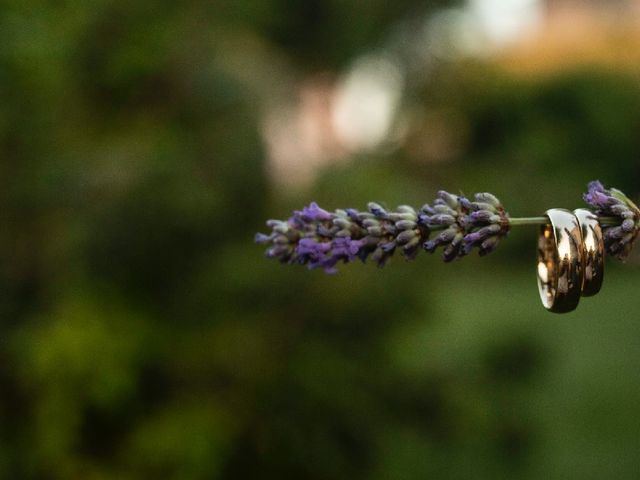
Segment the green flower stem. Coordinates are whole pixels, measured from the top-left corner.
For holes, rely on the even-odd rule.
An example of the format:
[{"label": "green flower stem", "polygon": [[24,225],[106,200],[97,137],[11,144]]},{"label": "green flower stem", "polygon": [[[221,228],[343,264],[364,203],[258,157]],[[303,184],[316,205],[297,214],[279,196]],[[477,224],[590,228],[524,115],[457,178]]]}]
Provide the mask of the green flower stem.
[{"label": "green flower stem", "polygon": [[[527,225],[544,225],[549,223],[548,217],[521,217],[519,218],[510,218],[508,223],[512,226]],[[621,223],[620,219],[616,217],[599,217],[598,220],[603,225],[617,225]]]},{"label": "green flower stem", "polygon": [[509,223],[511,226],[528,225],[546,225],[550,220],[546,217],[521,217],[519,218],[509,218]]}]

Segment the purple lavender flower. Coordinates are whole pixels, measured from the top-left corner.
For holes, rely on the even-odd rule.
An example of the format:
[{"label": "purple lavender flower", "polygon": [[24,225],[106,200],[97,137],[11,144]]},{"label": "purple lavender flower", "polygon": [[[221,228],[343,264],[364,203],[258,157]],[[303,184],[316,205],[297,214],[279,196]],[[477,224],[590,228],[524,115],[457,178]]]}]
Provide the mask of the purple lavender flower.
[{"label": "purple lavender flower", "polygon": [[505,237],[508,233],[510,228],[509,217],[501,203],[494,195],[485,192],[476,194],[474,202],[463,201],[463,205],[469,213],[464,217],[465,229],[468,233],[464,236],[465,252],[468,252],[476,246],[479,250],[480,256],[484,256],[494,251],[501,239]]},{"label": "purple lavender flower", "polygon": [[631,251],[640,230],[640,208],[622,192],[614,188],[606,189],[600,181],[593,181],[588,184],[588,190],[583,197],[597,216],[602,217],[612,217],[620,219],[620,223],[616,225],[608,225],[601,223],[603,230],[605,249],[608,254],[616,257],[621,260],[625,260]]},{"label": "purple lavender flower", "polygon": [[433,205],[424,205],[421,220],[428,227],[432,228],[436,225],[441,225],[447,227],[434,238],[425,242],[424,247],[428,252],[433,252],[440,246],[444,247],[443,258],[446,263],[470,253],[474,247],[478,248],[481,256],[491,253],[497,246],[501,238],[507,235],[509,228],[509,218],[499,200],[490,193],[477,193],[473,202],[464,197],[441,191]]},{"label": "purple lavender flower", "polygon": [[321,208],[314,201],[307,207],[303,208],[302,212],[298,212],[299,216],[303,218],[308,221],[319,220],[317,221],[332,220],[332,214]]},{"label": "purple lavender flower", "polygon": [[277,258],[284,263],[296,263],[305,264],[312,268],[322,268],[328,273],[337,272],[336,265],[341,261],[347,263],[359,258],[363,261],[370,257],[381,267],[399,249],[408,260],[414,258],[418,251],[423,240],[429,233],[426,227],[417,224],[418,214],[411,206],[401,206],[395,211],[388,211],[376,203],[369,203],[369,211],[361,212],[354,209],[336,210],[334,214],[323,210],[316,203],[312,203],[301,211],[296,211],[288,221],[271,220],[266,223],[272,230],[271,234],[256,234],[255,242],[269,246],[266,252],[267,257]]},{"label": "purple lavender flower", "polygon": [[434,228],[439,227],[443,229],[434,238],[427,241],[423,244],[424,249],[431,253],[435,252],[438,247],[443,246],[443,260],[448,263],[456,258],[464,256],[463,243],[465,233],[462,220],[464,216],[463,208],[461,201],[462,197],[443,191],[439,191],[436,199],[432,205],[427,204],[422,207],[422,214],[420,218],[421,223],[425,225],[429,228]]},{"label": "purple lavender flower", "polygon": [[[270,220],[266,223],[272,230],[270,234],[257,234],[254,241],[268,246],[266,256],[291,264],[304,264],[311,268],[322,268],[328,273],[334,273],[339,262],[350,262],[358,258],[364,262],[370,257],[381,268],[398,249],[407,260],[414,259],[421,247],[432,252],[442,245],[444,261],[449,261],[467,255],[474,247],[478,247],[481,255],[491,252],[509,229],[508,217],[497,199],[491,194],[477,194],[475,203],[442,190],[432,205],[424,205],[419,213],[412,207],[404,205],[391,212],[376,203],[370,203],[367,211],[361,212],[354,209],[337,210],[331,213],[321,208],[314,202],[300,211],[296,211],[287,221]],[[432,231],[436,235],[429,240]]]}]

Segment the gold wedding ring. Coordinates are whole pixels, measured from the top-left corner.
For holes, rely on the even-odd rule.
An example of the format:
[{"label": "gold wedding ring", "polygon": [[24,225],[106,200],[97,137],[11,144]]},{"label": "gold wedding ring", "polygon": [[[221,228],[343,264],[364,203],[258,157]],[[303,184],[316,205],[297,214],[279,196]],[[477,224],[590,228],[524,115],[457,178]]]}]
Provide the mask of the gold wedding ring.
[{"label": "gold wedding ring", "polygon": [[602,229],[595,215],[587,209],[578,209],[573,212],[580,224],[582,237],[584,269],[584,277],[582,289],[582,296],[592,296],[596,294],[600,291],[602,285],[604,274],[604,245]]},{"label": "gold wedding ring", "polygon": [[553,313],[564,313],[574,310],[578,305],[581,296],[593,296],[601,290],[604,274],[604,246],[602,229],[595,215],[587,209],[578,209],[573,212],[563,209],[552,209],[545,212],[549,222],[541,227],[538,243],[538,255],[537,274],[540,297],[545,308]]},{"label": "gold wedding ring", "polygon": [[577,217],[569,211],[564,209],[550,209],[545,213],[550,223],[541,227],[538,245],[538,255],[537,274],[540,297],[545,308],[553,313],[562,313],[572,311],[577,307],[581,295],[584,277],[584,252],[581,226]]}]

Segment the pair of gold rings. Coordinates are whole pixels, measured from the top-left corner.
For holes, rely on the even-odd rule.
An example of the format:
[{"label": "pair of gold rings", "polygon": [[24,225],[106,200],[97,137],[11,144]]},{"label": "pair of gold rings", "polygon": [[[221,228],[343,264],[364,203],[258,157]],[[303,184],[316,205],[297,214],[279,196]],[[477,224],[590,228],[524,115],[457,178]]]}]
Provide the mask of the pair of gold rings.
[{"label": "pair of gold rings", "polygon": [[602,285],[604,273],[604,246],[602,230],[594,214],[588,210],[582,209],[571,211],[563,209],[550,209],[546,213],[549,222],[541,227],[538,243],[538,259],[537,268],[538,286],[542,303],[547,310],[556,313],[563,313],[575,310],[582,296],[592,296],[598,293]]}]

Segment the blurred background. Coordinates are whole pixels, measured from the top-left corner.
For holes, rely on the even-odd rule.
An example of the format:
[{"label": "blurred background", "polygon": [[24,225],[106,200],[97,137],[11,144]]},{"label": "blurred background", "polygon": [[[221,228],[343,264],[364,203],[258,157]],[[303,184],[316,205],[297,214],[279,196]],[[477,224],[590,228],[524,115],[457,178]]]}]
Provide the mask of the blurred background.
[{"label": "blurred background", "polygon": [[409,264],[397,256],[382,270],[370,264],[345,265],[336,276],[267,260],[252,238],[268,218],[284,218],[313,199],[329,210],[348,206],[363,209],[372,199],[390,207],[430,203],[437,190],[494,192],[514,216],[536,215],[551,207],[578,208],[588,180],[599,179],[637,199],[640,191],[640,1],[546,0],[367,0],[65,1],[3,0],[0,13],[0,479],[354,479],[637,478],[640,467],[640,324],[637,313],[640,272],[635,258],[623,266],[610,262],[603,291],[566,316],[550,316],[540,305],[535,280],[535,227],[520,227],[488,258],[469,257],[449,265],[425,253]]}]

